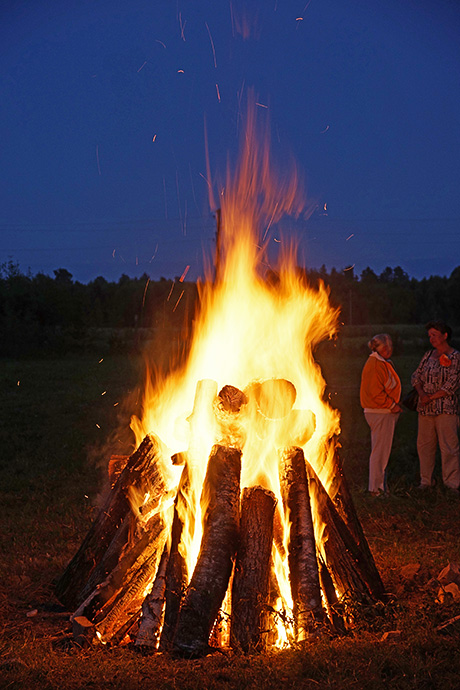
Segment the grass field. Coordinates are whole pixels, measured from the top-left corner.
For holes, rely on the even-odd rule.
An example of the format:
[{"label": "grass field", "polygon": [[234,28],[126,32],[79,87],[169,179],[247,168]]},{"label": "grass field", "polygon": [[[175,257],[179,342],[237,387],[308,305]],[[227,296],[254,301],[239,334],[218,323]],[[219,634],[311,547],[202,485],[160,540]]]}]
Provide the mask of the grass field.
[{"label": "grass field", "polygon": [[[1,362],[0,433],[0,617],[2,629],[0,647],[0,688],[121,688],[189,689],[304,688],[460,688],[460,629],[443,636],[435,628],[460,613],[460,603],[449,599],[441,604],[436,601],[439,587],[433,579],[449,561],[460,562],[460,502],[437,489],[422,497],[413,489],[418,479],[415,444],[416,414],[407,412],[399,420],[389,468],[390,499],[375,500],[366,495],[369,435],[358,401],[360,371],[366,358],[365,341],[370,334],[364,331],[343,337],[339,343],[320,348],[318,354],[332,404],[342,412],[341,454],[355,503],[387,591],[391,594],[389,603],[357,611],[357,627],[345,637],[321,639],[304,649],[292,649],[267,655],[244,656],[222,653],[196,661],[176,661],[165,655],[141,656],[129,648],[81,649],[68,638],[68,615],[54,598],[53,585],[79,546],[94,516],[96,496],[102,487],[107,459],[112,452],[128,453],[133,440],[128,429],[129,415],[139,408],[143,372],[140,358],[125,356],[94,356]],[[406,389],[420,356],[422,343],[407,340],[411,334],[401,334],[394,361]],[[413,563],[421,565],[415,578],[404,578],[402,568]],[[398,631],[397,635],[383,640],[384,632]]]}]

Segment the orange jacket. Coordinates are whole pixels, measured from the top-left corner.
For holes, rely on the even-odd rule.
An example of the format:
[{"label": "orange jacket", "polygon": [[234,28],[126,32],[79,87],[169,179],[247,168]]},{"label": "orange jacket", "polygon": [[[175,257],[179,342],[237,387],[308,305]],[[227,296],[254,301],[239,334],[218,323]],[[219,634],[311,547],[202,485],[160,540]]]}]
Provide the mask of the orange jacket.
[{"label": "orange jacket", "polygon": [[360,398],[361,406],[365,409],[391,409],[399,402],[401,393],[401,382],[391,362],[383,358],[374,351],[367,360],[362,372],[360,392]]}]

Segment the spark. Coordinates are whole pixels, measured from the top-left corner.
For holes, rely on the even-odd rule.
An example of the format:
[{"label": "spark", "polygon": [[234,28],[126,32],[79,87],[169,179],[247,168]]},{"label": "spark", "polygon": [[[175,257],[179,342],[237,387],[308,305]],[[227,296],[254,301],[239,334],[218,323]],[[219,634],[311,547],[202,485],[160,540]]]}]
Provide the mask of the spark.
[{"label": "spark", "polygon": [[18,379],[17,384],[18,387],[20,385],[20,381]]},{"label": "spark", "polygon": [[89,496],[85,494],[84,497],[84,498],[89,499]]},{"label": "spark", "polygon": [[99,430],[101,428],[99,424],[96,423],[95,425]]},{"label": "spark", "polygon": [[216,82],[216,88],[218,101],[221,102],[221,100],[219,88],[218,84]]},{"label": "spark", "polygon": [[135,263],[136,266],[140,265],[139,264],[138,256],[136,256]]},{"label": "spark", "polygon": [[104,361],[103,358],[101,358],[98,363],[100,364],[101,363]]},{"label": "spark", "polygon": [[186,290],[183,290],[180,295],[173,309],[173,313],[174,313],[183,295],[185,291]]},{"label": "spark", "polygon": [[103,391],[101,394],[102,396],[106,394],[107,392],[108,391]]},{"label": "spark", "polygon": [[184,271],[179,280],[179,282],[184,282],[184,280],[190,268],[190,265],[187,265]]},{"label": "spark", "polygon": [[179,68],[178,73],[180,73],[184,74],[185,73],[184,70],[180,69]]},{"label": "spark", "polygon": [[181,32],[181,37],[184,42],[185,42],[185,33],[184,35],[185,27],[187,22],[186,19],[184,23],[182,23],[182,16],[180,11],[179,13],[179,21]]},{"label": "spark", "polygon": [[142,306],[142,310],[144,307],[145,301],[147,289],[150,281],[150,277],[149,277],[146,282],[146,283],[143,295]]},{"label": "spark", "polygon": [[211,189],[211,185],[207,178],[200,172],[199,174],[205,181],[210,189]]},{"label": "spark", "polygon": [[171,288],[167,298],[167,301],[169,301],[173,291],[175,283],[173,282],[171,286]]},{"label": "spark", "polygon": [[353,236],[354,238],[354,233],[350,234],[346,239],[346,241],[350,240]]},{"label": "spark", "polygon": [[137,71],[137,73],[139,73],[147,63],[147,61],[144,61],[144,62],[141,66]]},{"label": "spark", "polygon": [[114,249],[112,253],[112,258],[115,258],[116,249]]},{"label": "spark", "polygon": [[348,271],[353,269],[354,268],[356,264],[353,264],[349,266],[345,268],[344,267],[344,271]]},{"label": "spark", "polygon": [[297,22],[302,21],[303,21],[304,18],[302,17],[297,17],[296,20]]},{"label": "spark", "polygon": [[157,135],[158,134],[154,134],[153,139],[152,137],[152,142],[155,142]]},{"label": "spark", "polygon": [[281,243],[281,240],[276,238],[273,238],[275,242],[280,243]]},{"label": "spark", "polygon": [[153,261],[156,256],[158,250],[158,246],[159,246],[157,242],[157,245],[156,245],[154,253],[151,258],[149,262],[150,264]]},{"label": "spark", "polygon": [[115,402],[113,406],[118,406],[119,404],[117,401],[116,404]]},{"label": "spark", "polygon": [[321,131],[321,135],[322,134],[328,131],[330,127],[330,125],[327,125],[325,129]]},{"label": "spark", "polygon": [[256,102],[256,104],[258,107],[262,107],[263,108],[268,109],[268,106],[259,102]]},{"label": "spark", "polygon": [[99,177],[101,174],[101,172],[99,158],[99,148],[97,144],[96,147],[96,155],[98,171]]},{"label": "spark", "polygon": [[205,25],[207,29],[211,44],[212,48],[214,62],[214,66],[217,70],[216,56],[214,44],[209,27],[206,21],[205,24]]},{"label": "spark", "polygon": [[160,40],[159,39],[155,39],[155,41],[161,44],[164,48],[165,49],[166,49],[166,45]]},{"label": "spark", "polygon": [[272,215],[268,224],[265,232],[263,237],[263,241],[265,241],[267,235],[272,223],[279,204],[279,202],[277,202],[273,211]]}]

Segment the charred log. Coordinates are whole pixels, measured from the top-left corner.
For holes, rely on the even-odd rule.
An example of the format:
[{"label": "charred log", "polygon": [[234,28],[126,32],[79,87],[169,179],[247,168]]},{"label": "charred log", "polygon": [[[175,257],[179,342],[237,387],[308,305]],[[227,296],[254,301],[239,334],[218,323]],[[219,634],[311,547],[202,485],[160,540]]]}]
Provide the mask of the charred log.
[{"label": "charred log", "polygon": [[336,508],[346,524],[358,546],[363,560],[366,564],[366,569],[369,573],[370,582],[372,582],[373,589],[372,593],[375,598],[380,599],[385,598],[384,587],[377,569],[360,521],[356,512],[343,469],[342,462],[336,450],[334,456],[334,474],[336,490],[333,500]]},{"label": "charred log", "polygon": [[314,511],[317,516],[318,524],[316,538],[318,547],[340,597],[344,596],[361,601],[374,601],[380,598],[383,588],[380,577],[374,565],[370,567],[368,558],[356,542],[351,532],[337,510],[310,464],[306,462],[307,474],[309,479],[310,495]]},{"label": "charred log", "polygon": [[321,593],[316,552],[316,545],[313,526],[308,482],[303,451],[299,448],[291,448],[280,453],[280,481],[284,507],[290,524],[288,552],[289,572],[293,605],[296,641],[302,641],[311,636],[324,621],[324,614],[321,601]]},{"label": "charred log", "polygon": [[[134,490],[140,493],[145,493],[153,487],[158,495],[164,491],[164,484],[158,460],[160,449],[159,441],[155,437],[148,435],[130,457],[107,496],[105,501],[79,549],[59,580],[56,586],[56,596],[66,607],[73,609],[80,605],[89,590],[86,586],[92,573],[103,559],[123,522],[129,523],[131,514],[130,493]],[[117,543],[108,555],[108,562],[104,563],[92,579],[91,587],[99,583],[112,568],[116,562],[124,544],[123,539],[114,539]],[[129,527],[126,523],[124,537],[129,533]]]},{"label": "charred log", "polygon": [[[180,605],[187,583],[187,569],[185,560],[179,548],[181,543],[184,525],[181,515],[183,516],[188,504],[193,498],[190,494],[190,484],[187,464],[185,465],[179,486],[174,508],[174,514],[171,531],[171,542],[169,558],[166,569],[165,606],[165,612],[160,641],[160,650],[167,650],[171,648],[178,620]],[[189,506],[190,519],[189,530],[193,531],[194,523],[192,517],[193,507]]]},{"label": "charred log", "polygon": [[242,494],[240,532],[232,591],[232,611],[230,641],[232,647],[247,652],[251,650],[262,651],[267,648],[268,622],[268,602],[274,515],[276,499],[272,492],[259,486],[244,489]]},{"label": "charred log", "polygon": [[166,571],[169,555],[167,544],[164,549],[152,587],[151,591],[144,600],[142,604],[142,615],[135,643],[136,647],[144,648],[152,651],[157,648],[160,636],[160,632],[163,615],[165,600],[166,578]]},{"label": "charred log", "polygon": [[104,643],[108,643],[115,637],[119,636],[120,631],[127,623],[131,624],[140,617],[142,603],[154,580],[167,538],[167,532],[162,515],[158,513],[150,519],[132,548],[127,550],[113,571],[82,604],[76,612],[74,616],[85,616],[95,624],[99,640]]},{"label": "charred log", "polygon": [[197,657],[207,653],[209,646],[209,638],[213,625],[227,589],[237,545],[239,514],[239,484],[241,468],[241,451],[231,448],[217,445],[211,450],[201,498],[203,535],[199,554],[195,569],[180,609],[173,650],[176,655],[186,657]]}]

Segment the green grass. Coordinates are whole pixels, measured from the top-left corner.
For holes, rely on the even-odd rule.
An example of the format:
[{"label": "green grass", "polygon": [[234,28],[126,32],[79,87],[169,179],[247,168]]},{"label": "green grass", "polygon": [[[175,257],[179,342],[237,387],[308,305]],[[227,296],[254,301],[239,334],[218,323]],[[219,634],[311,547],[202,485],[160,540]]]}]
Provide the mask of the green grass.
[{"label": "green grass", "polygon": [[[123,356],[100,358],[94,356],[1,362],[0,437],[0,618],[2,629],[0,644],[0,688],[49,689],[104,688],[208,689],[290,688],[423,689],[460,687],[460,631],[441,637],[435,627],[460,613],[459,602],[436,603],[437,585],[432,580],[449,560],[460,562],[460,502],[445,495],[441,488],[420,496],[413,488],[419,477],[415,445],[416,414],[405,412],[398,422],[389,469],[390,499],[374,500],[366,495],[369,432],[358,403],[359,377],[367,353],[358,348],[346,343],[321,348],[319,355],[331,401],[342,412],[341,454],[359,515],[390,598],[386,606],[375,605],[357,611],[357,625],[346,637],[321,639],[303,649],[293,649],[265,655],[244,656],[222,653],[196,661],[173,660],[166,655],[142,656],[129,647],[81,649],[71,641],[68,617],[54,598],[53,585],[80,544],[97,509],[95,505],[109,454],[131,452],[133,440],[128,430],[129,416],[138,410],[143,373],[140,359]],[[405,350],[393,358],[406,388],[420,356],[420,349]],[[405,581],[400,570],[409,563],[420,563],[420,573],[413,581]],[[398,639],[382,641],[383,632],[400,630]]]}]

